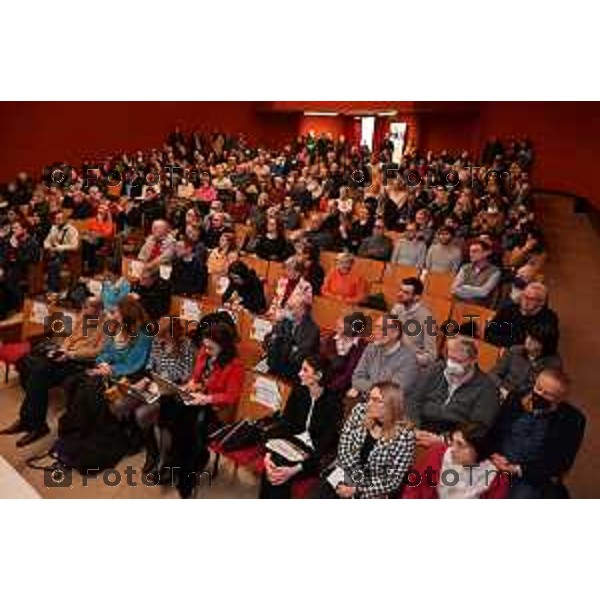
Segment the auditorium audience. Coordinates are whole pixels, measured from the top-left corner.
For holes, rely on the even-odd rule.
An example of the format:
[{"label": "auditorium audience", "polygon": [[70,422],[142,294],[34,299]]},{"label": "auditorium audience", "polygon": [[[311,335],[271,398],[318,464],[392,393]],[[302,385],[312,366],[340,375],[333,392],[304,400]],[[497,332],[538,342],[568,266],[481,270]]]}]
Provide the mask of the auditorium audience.
[{"label": "auditorium audience", "polygon": [[[226,277],[223,306],[262,315],[268,307],[262,280],[236,255],[235,235],[246,236],[240,250],[271,262],[287,261],[268,304],[274,330],[264,339],[268,370],[295,382],[288,432],[309,433],[318,437],[316,451],[302,467],[279,464],[275,455],[266,460],[261,496],[287,497],[313,477],[335,451],[339,419],[333,424],[333,396],[347,394],[346,410],[370,391],[379,397],[358,404],[347,422],[347,463],[373,470],[390,461],[404,473],[415,442],[427,451],[416,469],[444,465],[459,473],[458,485],[403,490],[419,497],[504,497],[503,477],[480,478],[487,465],[511,473],[514,497],[566,497],[562,478],[575,459],[586,418],[567,402],[566,377],[550,369],[558,369],[558,317],[547,305],[547,290],[542,283],[546,244],[531,210],[532,186],[528,176],[533,153],[528,143],[492,143],[482,167],[472,170],[473,156],[451,151],[422,153],[412,146],[393,165],[385,138],[377,151],[326,135],[308,134],[278,152],[249,147],[242,137],[219,134],[187,136],[176,131],[162,149],[106,159],[97,185],[89,186],[79,174],[70,189],[47,189],[25,176],[6,187],[7,208],[0,207],[0,319],[21,306],[22,297],[38,291],[35,266],[42,244],[46,253],[49,292],[61,291],[60,271],[96,273],[99,240],[114,240],[100,294],[109,318],[141,322],[168,314],[172,295],[215,294],[207,285],[208,274]],[[244,371],[236,354],[233,330],[221,331],[224,319],[216,319],[193,339],[203,344],[189,388],[198,407],[188,407],[171,395],[152,406],[111,407],[123,420],[118,421],[102,399],[104,386],[123,376],[140,389],[150,390],[153,371],[180,382],[189,378],[191,347],[188,340],[155,338],[151,354],[149,337],[125,333],[83,341],[77,322],[74,337],[58,346],[69,351],[47,354],[40,345],[18,363],[25,395],[20,419],[6,432],[26,434],[18,445],[26,445],[45,435],[48,388],[61,382],[70,397],[59,427],[60,443],[84,463],[93,457],[100,465],[113,466],[126,451],[135,450],[140,428],[147,452],[144,470],[159,478],[163,467],[182,465],[183,475],[176,480],[182,497],[192,496],[195,483],[188,475],[206,464],[206,426],[215,416],[206,403],[235,405],[241,392]],[[334,332],[323,331],[322,355],[329,363],[326,371],[309,357],[319,353],[320,330],[309,312],[313,296],[321,294],[348,308],[376,297],[354,263],[354,255],[416,267],[420,279],[404,278],[391,316],[374,322],[372,339],[350,336],[340,315]],[[481,304],[497,311],[492,323],[486,326],[485,340],[506,349],[488,376],[477,367],[477,342],[462,337],[446,339],[446,360],[437,360],[436,336],[428,335],[429,302],[422,289],[430,273],[454,273],[453,300]],[[175,163],[203,175],[200,184],[175,172],[174,192],[144,184],[145,173]],[[367,497],[399,495],[401,486],[393,477],[391,487],[344,484],[328,491],[331,497]],[[146,263],[141,280],[132,286],[120,274],[122,251]],[[128,175],[121,198],[111,198],[101,177],[112,170]],[[326,273],[320,262],[320,251],[342,251]],[[154,432],[159,405],[163,447],[160,453]],[[96,367],[85,372],[87,341],[90,361],[103,343]],[[416,431],[404,423],[401,388]],[[367,163],[370,167],[363,184],[357,184],[353,174]],[[489,169],[510,170],[511,179],[489,176]],[[475,484],[466,486],[463,475],[473,466]],[[383,178],[389,166],[399,173],[394,182]],[[400,238],[392,250],[389,232],[399,232]],[[97,314],[99,307],[89,300],[84,310]],[[151,232],[144,242],[142,227],[151,222]],[[393,458],[397,443],[402,446],[401,458]],[[462,264],[463,248],[468,248],[469,262]],[[316,412],[312,423],[308,408],[314,404]],[[317,407],[330,406],[321,419]],[[342,414],[342,403],[337,400],[335,414]],[[490,457],[487,441],[496,444]]]}]

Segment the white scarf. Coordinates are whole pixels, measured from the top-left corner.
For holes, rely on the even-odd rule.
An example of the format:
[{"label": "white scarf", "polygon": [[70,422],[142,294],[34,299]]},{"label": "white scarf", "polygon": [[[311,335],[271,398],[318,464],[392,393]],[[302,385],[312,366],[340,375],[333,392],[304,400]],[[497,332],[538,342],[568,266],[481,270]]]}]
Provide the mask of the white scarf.
[{"label": "white scarf", "polygon": [[[444,455],[441,466],[441,471],[437,488],[438,495],[440,499],[478,499],[484,492],[488,490],[496,475],[496,470],[492,462],[488,460],[473,466],[465,467],[454,462],[452,456],[451,448],[448,448]],[[459,478],[455,485],[445,485],[442,479],[442,474],[446,471],[453,471],[458,474]],[[454,482],[456,478],[454,473],[448,473],[446,476],[448,483]]]}]

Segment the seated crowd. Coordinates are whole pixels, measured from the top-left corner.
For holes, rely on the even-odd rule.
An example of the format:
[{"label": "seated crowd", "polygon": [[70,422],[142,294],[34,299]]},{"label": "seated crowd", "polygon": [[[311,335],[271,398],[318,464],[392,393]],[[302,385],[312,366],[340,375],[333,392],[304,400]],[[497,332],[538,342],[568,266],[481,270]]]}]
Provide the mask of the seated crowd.
[{"label": "seated crowd", "polygon": [[[176,485],[182,498],[194,495],[195,474],[210,462],[210,433],[232,418],[243,399],[250,341],[241,337],[242,314],[268,322],[256,359],[261,371],[291,386],[291,393],[266,430],[259,467],[261,498],[307,497],[330,498],[526,498],[569,497],[563,480],[574,461],[585,430],[585,417],[569,400],[569,383],[558,354],[559,318],[548,304],[548,291],[543,282],[544,238],[534,218],[529,171],[534,154],[526,141],[490,141],[475,169],[468,153],[406,151],[400,164],[394,164],[388,138],[375,153],[326,134],[301,136],[278,152],[253,147],[242,137],[187,135],[176,129],[161,149],[104,159],[100,166],[81,165],[64,186],[34,181],[24,173],[2,190],[0,237],[0,319],[22,310],[24,301],[46,291],[49,302],[81,308],[69,337],[32,342],[16,363],[24,396],[17,420],[0,433],[19,434],[16,446],[24,447],[50,434],[47,417],[50,389],[61,386],[68,400],[58,423],[56,451],[64,463],[78,469],[115,466],[126,454],[145,448],[144,474]],[[447,302],[495,312],[488,324],[460,323],[453,333],[435,323],[430,283],[437,274],[448,275]],[[171,314],[174,298],[211,299],[213,308],[192,331]],[[373,282],[377,266],[406,273],[393,283],[393,298]],[[374,318],[360,332],[345,318],[360,306]],[[480,366],[482,345],[496,347],[498,360],[491,370]],[[336,321],[324,327],[315,312],[324,303],[338,311]],[[295,461],[278,451],[281,440],[294,441],[302,450]],[[150,186],[149,174],[158,172],[162,179]],[[109,174],[122,174],[116,187]]]}]

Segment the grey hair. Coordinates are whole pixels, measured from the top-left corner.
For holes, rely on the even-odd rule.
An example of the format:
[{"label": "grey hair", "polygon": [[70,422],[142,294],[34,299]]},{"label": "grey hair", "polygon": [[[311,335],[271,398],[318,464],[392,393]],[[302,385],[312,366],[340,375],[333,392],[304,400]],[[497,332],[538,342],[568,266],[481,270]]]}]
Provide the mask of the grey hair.
[{"label": "grey hair", "polygon": [[478,347],[476,341],[472,338],[460,335],[452,338],[448,341],[454,343],[460,344],[462,350],[466,357],[470,359],[476,359],[478,356]]},{"label": "grey hair", "polygon": [[546,285],[540,282],[534,281],[529,283],[526,287],[534,291],[538,291],[543,294],[545,299],[547,299],[548,295],[548,289]]}]

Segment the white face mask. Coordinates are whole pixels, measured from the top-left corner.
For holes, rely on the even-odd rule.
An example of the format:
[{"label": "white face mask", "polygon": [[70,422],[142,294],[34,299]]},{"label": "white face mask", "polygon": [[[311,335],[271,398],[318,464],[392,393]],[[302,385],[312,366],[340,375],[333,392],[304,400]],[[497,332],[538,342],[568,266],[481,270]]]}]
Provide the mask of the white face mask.
[{"label": "white face mask", "polygon": [[445,371],[448,376],[455,377],[462,377],[468,372],[468,367],[450,358],[448,358],[446,362],[446,366]]}]

